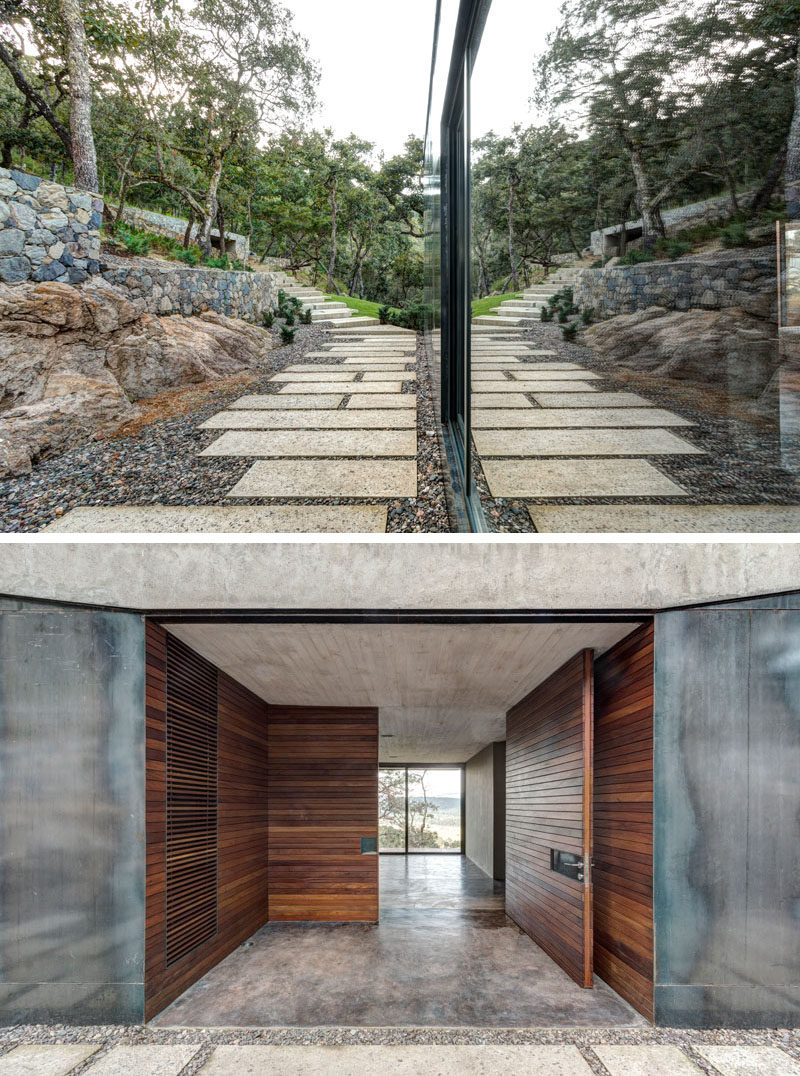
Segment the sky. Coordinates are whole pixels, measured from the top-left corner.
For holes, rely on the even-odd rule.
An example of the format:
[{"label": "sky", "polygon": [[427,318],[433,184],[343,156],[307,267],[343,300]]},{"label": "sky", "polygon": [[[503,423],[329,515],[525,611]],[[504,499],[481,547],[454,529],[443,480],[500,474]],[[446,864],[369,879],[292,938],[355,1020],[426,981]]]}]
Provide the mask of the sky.
[{"label": "sky", "polygon": [[[331,127],[339,138],[354,132],[371,141],[389,157],[400,152],[409,133],[424,136],[436,0],[344,0],[336,5],[327,0],[282,0],[293,14],[296,28],[309,39],[312,55],[321,65],[322,77],[319,94],[322,106],[312,120],[314,128]],[[498,134],[506,131],[515,123],[533,120],[527,104],[533,88],[532,73],[533,57],[556,22],[560,0],[493,0],[473,86],[473,135],[480,135],[492,127]]]}]

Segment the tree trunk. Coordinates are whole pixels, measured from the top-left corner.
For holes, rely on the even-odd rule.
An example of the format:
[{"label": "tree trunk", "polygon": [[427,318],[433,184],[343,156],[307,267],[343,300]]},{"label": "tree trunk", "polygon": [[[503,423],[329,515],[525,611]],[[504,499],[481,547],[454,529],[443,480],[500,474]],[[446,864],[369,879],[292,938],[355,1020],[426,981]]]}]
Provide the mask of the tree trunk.
[{"label": "tree trunk", "polygon": [[654,241],[656,237],[664,234],[664,226],[658,208],[653,205],[654,194],[649,176],[638,146],[634,144],[628,146],[637,192],[637,205],[642,218],[643,230],[643,248],[647,251]]},{"label": "tree trunk", "polygon": [[218,201],[217,206],[216,222],[220,237],[219,247],[220,255],[224,255],[226,252],[226,248],[225,231],[226,233],[224,211],[220,203]]},{"label": "tree trunk", "polygon": [[334,276],[335,270],[337,235],[337,216],[338,210],[336,197],[337,179],[334,178],[329,187],[330,193],[331,215],[331,249],[326,286],[328,293],[333,293],[335,290]]},{"label": "tree trunk", "polygon": [[131,181],[131,174],[126,170],[123,174],[120,184],[118,194],[118,205],[114,217],[113,223],[116,225],[122,220],[123,212],[125,206],[127,195]]},{"label": "tree trunk", "polygon": [[725,166],[724,171],[730,197],[732,212],[737,215],[740,211],[740,205],[738,200],[735,179],[729,167]]},{"label": "tree trunk", "polygon": [[508,210],[508,244],[511,274],[512,290],[515,292],[519,290],[518,283],[517,263],[515,246],[514,221],[514,217],[516,184],[511,177],[509,183]]},{"label": "tree trunk", "polygon": [[787,152],[784,181],[787,217],[790,222],[800,219],[800,37],[797,46],[794,79],[794,109],[787,141]]},{"label": "tree trunk", "polygon": [[70,79],[70,131],[75,184],[79,188],[91,191],[98,191],[98,177],[95,147],[91,122],[92,99],[89,60],[85,29],[79,0],[59,0],[59,7],[67,32],[67,63]]},{"label": "tree trunk", "polygon": [[[29,83],[20,68],[16,58],[0,37],[0,60],[6,67],[10,73],[14,83],[23,96],[35,106],[36,110],[49,124],[60,140],[68,156],[72,158],[72,145],[70,133],[65,126],[61,123],[46,99]],[[63,175],[64,168],[62,163],[61,174]]]},{"label": "tree trunk", "polygon": [[784,142],[773,159],[764,181],[751,202],[749,212],[752,217],[768,207],[785,165],[788,147],[786,142]]},{"label": "tree trunk", "polygon": [[197,238],[198,245],[207,257],[211,257],[211,232],[217,213],[217,196],[223,165],[223,159],[221,155],[215,155],[213,159],[213,168],[205,200],[203,216]]},{"label": "tree trunk", "polygon": [[190,209],[189,216],[183,238],[183,249],[188,249],[191,241],[192,230],[195,222],[195,214],[193,209]]}]

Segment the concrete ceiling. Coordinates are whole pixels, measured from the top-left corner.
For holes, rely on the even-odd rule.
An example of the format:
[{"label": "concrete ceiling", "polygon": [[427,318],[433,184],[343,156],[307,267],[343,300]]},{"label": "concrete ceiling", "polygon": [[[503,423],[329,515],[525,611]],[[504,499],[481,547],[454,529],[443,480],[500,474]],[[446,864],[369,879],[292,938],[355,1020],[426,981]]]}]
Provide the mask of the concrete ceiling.
[{"label": "concrete ceiling", "polygon": [[583,647],[590,647],[601,653],[635,628],[635,623],[589,623],[465,625],[214,624],[170,624],[168,630],[269,703],[294,705],[371,706],[380,708],[381,762],[464,762],[489,742],[505,738],[505,712]]}]

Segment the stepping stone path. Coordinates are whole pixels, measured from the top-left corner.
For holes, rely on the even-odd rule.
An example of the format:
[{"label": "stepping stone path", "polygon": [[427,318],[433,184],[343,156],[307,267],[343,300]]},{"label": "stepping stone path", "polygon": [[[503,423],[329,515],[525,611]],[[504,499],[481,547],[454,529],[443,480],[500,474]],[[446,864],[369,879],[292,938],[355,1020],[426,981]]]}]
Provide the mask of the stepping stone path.
[{"label": "stepping stone path", "polygon": [[788,1052],[776,1046],[735,1044],[715,1045],[694,1042],[691,1047],[646,1043],[611,1045],[586,1040],[585,1032],[581,1044],[455,1045],[244,1045],[217,1043],[113,1045],[110,1049],[94,1044],[58,1045],[18,1045],[0,1057],[0,1076],[66,1076],[79,1064],[88,1076],[177,1076],[189,1066],[200,1076],[251,1076],[256,1073],[268,1073],[272,1076],[305,1076],[309,1073],[328,1073],[332,1076],[371,1076],[379,1072],[435,1073],[439,1076],[500,1076],[519,1073],[535,1073],[539,1076],[591,1076],[598,1059],[611,1076],[702,1076],[711,1069],[720,1076],[800,1076],[800,1065]]},{"label": "stepping stone path", "polygon": [[[416,381],[416,333],[377,326],[345,335],[333,327],[326,347],[312,355],[330,360],[321,364],[297,363],[272,378],[278,389],[276,394],[240,397],[228,410],[212,417],[201,428],[225,431],[200,454],[204,457],[237,456],[254,462],[227,495],[231,498],[262,498],[312,501],[339,498],[363,500],[409,498],[417,496],[417,471],[416,392],[403,390]],[[371,506],[380,510],[383,531],[386,526],[386,507]],[[305,505],[306,511],[313,517],[314,505]],[[362,521],[364,509],[353,506]],[[339,514],[347,512],[349,506],[338,506]]]},{"label": "stepping stone path", "polygon": [[[630,392],[606,391],[604,377],[573,362],[560,362],[556,353],[534,348],[522,338],[520,326],[501,331],[473,324],[472,359],[472,435],[492,498],[536,499],[613,497],[633,500],[649,497],[683,498],[690,494],[658,468],[659,457],[702,455],[702,451],[675,430],[693,423],[665,409],[653,406],[647,398]],[[535,525],[537,508],[531,507],[531,515]]]}]

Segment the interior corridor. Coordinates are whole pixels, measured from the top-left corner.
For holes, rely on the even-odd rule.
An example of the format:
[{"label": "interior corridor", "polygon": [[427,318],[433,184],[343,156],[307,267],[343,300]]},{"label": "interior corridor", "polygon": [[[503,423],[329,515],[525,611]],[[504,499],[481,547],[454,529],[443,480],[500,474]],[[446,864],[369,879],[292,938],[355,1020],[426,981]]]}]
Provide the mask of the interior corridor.
[{"label": "interior corridor", "polygon": [[600,980],[592,991],[582,989],[503,913],[503,888],[464,856],[421,855],[380,857],[380,924],[281,923],[265,926],[188,990],[153,1021],[153,1026],[450,1026],[521,1027],[646,1025],[643,1019]]}]

